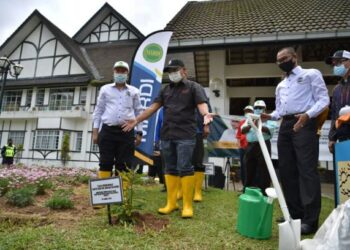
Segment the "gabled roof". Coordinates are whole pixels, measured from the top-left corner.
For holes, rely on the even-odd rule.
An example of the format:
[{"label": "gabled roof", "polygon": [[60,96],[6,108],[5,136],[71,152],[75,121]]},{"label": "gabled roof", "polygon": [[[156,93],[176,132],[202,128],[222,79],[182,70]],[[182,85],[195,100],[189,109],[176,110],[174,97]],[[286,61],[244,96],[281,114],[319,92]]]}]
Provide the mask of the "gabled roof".
[{"label": "gabled roof", "polygon": [[167,25],[165,29],[174,31],[172,38],[172,46],[203,45],[255,42],[264,41],[289,40],[295,40],[336,37],[350,37],[350,4],[349,0],[240,0],[215,0],[199,2],[194,1],[188,2],[172,20]]},{"label": "gabled roof", "polygon": [[119,13],[110,5],[106,2],[86,23],[73,37],[73,39],[80,43],[82,43],[85,38],[109,15],[112,14],[119,19],[121,23],[122,23],[136,35],[139,40],[143,40],[144,39],[144,35],[133,25]]},{"label": "gabled roof", "polygon": [[[96,72],[92,72],[80,49],[79,45],[45,17],[37,10],[35,10],[17,29],[4,43],[0,48],[0,55],[10,55],[17,47],[30,33],[38,24],[42,22],[53,34],[62,44],[78,63],[84,70],[88,74],[84,77],[80,77],[80,80],[87,80],[95,78]],[[20,84],[20,81],[28,81],[24,79],[22,80],[17,80],[16,83]],[[70,77],[67,77],[67,81],[69,81]],[[52,81],[55,82],[55,80]]]}]

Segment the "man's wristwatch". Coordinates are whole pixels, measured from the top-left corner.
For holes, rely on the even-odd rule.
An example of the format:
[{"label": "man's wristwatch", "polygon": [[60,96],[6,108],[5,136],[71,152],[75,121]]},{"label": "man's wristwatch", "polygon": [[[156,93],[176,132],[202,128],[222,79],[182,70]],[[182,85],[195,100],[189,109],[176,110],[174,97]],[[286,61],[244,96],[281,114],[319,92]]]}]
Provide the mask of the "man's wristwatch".
[{"label": "man's wristwatch", "polygon": [[141,131],[137,131],[136,134],[142,136],[143,134],[143,132]]}]

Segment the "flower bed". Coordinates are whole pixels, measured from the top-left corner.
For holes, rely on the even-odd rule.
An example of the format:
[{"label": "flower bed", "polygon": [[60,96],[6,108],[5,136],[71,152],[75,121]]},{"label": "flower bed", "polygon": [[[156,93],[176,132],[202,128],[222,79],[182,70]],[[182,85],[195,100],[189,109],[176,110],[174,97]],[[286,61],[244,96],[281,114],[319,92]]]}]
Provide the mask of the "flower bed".
[{"label": "flower bed", "polygon": [[44,194],[46,189],[51,189],[52,187],[56,187],[63,184],[75,184],[86,183],[91,178],[96,177],[96,172],[88,169],[78,168],[56,167],[30,166],[13,166],[9,167],[0,168],[0,197],[6,194],[12,194],[16,190],[30,188],[34,188],[36,192],[35,193],[39,195]]}]

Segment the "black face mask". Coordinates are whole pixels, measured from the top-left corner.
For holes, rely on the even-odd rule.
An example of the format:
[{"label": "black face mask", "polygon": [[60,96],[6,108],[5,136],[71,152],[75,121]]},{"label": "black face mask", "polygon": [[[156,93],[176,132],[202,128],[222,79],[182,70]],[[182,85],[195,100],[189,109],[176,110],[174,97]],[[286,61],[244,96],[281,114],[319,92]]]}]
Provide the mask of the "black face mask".
[{"label": "black face mask", "polygon": [[291,72],[294,67],[295,67],[295,64],[291,58],[289,61],[284,62],[280,64],[279,63],[279,68],[285,72],[287,73]]}]

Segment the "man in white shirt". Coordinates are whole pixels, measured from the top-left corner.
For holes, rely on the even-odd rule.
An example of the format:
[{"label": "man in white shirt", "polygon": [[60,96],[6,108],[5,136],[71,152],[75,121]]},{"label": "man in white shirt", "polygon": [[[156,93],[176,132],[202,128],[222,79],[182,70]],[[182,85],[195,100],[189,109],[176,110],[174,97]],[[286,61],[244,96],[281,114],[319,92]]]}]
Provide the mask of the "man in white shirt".
[{"label": "man in white shirt", "polygon": [[[106,178],[111,176],[115,164],[115,170],[125,171],[126,167],[131,168],[134,155],[134,148],[141,143],[142,135],[142,123],[138,124],[136,135],[136,143],[134,129],[127,132],[123,131],[121,125],[128,120],[133,119],[143,111],[140,101],[140,94],[138,89],[128,84],[127,83],[129,69],[129,65],[125,62],[119,61],[115,63],[113,70],[114,72],[114,82],[103,86],[100,91],[95,109],[93,115],[93,143],[98,144],[100,153],[99,174],[99,178]],[[122,186],[125,188],[127,183]]]},{"label": "man in white shirt", "polygon": [[263,115],[263,117],[276,120],[282,118],[278,140],[278,148],[279,170],[283,190],[291,216],[295,219],[301,219],[301,233],[305,235],[313,233],[317,231],[319,217],[321,206],[321,194],[320,181],[317,169],[319,152],[316,117],[329,105],[329,98],[327,89],[321,73],[315,69],[304,69],[297,65],[297,54],[293,48],[288,47],[280,50],[277,55],[277,63],[281,70],[285,72],[286,76],[278,85],[276,89],[276,109],[269,115]]}]

